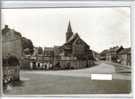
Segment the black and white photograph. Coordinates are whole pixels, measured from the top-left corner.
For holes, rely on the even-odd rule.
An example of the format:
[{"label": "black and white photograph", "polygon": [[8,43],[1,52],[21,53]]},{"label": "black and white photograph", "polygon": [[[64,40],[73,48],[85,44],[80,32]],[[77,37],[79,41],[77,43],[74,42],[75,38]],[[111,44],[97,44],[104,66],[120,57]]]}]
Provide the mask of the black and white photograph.
[{"label": "black and white photograph", "polygon": [[[90,94],[127,94],[131,93],[131,54],[131,26],[130,7],[93,7],[89,8],[42,8],[18,9],[1,9],[1,14],[2,20],[1,24],[2,36],[2,56],[3,80],[2,78],[3,86],[3,94],[6,95],[67,95]],[[94,75],[99,77],[96,79]]]}]

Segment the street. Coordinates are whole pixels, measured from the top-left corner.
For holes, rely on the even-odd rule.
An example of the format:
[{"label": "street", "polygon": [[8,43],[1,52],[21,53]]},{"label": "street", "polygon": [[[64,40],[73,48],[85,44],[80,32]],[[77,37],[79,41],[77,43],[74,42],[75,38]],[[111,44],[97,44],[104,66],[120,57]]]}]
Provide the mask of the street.
[{"label": "street", "polygon": [[[116,73],[115,69],[116,67],[112,65],[105,63],[101,63],[89,68],[80,69],[74,70],[70,70],[46,71],[32,71],[34,70],[28,71],[21,71],[20,74],[21,83],[16,86],[13,87],[9,86],[8,90],[4,93],[7,95],[33,95],[37,94],[42,95],[61,94],[110,94],[127,93],[131,92],[130,87],[131,89],[131,74],[129,73]],[[97,73],[112,74],[112,80],[91,80],[91,74],[93,73]]]}]

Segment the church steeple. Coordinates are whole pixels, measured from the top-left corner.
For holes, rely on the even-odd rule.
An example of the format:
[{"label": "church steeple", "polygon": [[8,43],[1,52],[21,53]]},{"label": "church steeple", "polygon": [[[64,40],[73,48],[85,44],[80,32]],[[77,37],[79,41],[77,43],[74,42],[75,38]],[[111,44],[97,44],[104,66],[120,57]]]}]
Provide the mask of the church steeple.
[{"label": "church steeple", "polygon": [[67,32],[72,32],[72,30],[71,25],[69,20],[69,22]]},{"label": "church steeple", "polygon": [[71,26],[70,21],[69,22],[66,34],[66,43],[69,39],[73,34]]}]

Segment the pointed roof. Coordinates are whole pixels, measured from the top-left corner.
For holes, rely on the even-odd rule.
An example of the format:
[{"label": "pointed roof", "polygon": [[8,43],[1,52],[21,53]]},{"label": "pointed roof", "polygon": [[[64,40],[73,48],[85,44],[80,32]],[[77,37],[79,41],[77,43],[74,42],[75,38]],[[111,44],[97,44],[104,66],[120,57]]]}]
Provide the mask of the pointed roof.
[{"label": "pointed roof", "polygon": [[74,40],[78,37],[79,37],[78,33],[75,33],[75,34],[71,36],[67,42],[68,43]]},{"label": "pointed roof", "polygon": [[68,28],[67,29],[67,33],[71,33],[72,31],[71,25],[69,20]]}]

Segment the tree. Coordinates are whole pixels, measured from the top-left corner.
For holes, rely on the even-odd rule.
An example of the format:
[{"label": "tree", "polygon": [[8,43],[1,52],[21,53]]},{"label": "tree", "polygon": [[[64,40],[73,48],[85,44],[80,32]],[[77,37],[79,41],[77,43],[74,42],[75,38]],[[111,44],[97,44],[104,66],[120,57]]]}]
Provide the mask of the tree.
[{"label": "tree", "polygon": [[38,54],[43,54],[43,51],[42,47],[38,47]]},{"label": "tree", "polygon": [[24,54],[28,55],[31,54],[30,49],[28,48],[26,48],[23,50]]},{"label": "tree", "polygon": [[34,48],[33,44],[31,40],[24,37],[22,39],[22,44],[24,53],[27,54],[33,54],[34,50]]},{"label": "tree", "polygon": [[19,65],[19,61],[16,56],[12,56],[14,55],[10,56],[9,56],[7,60],[8,61],[8,65],[11,66],[15,66]]}]

